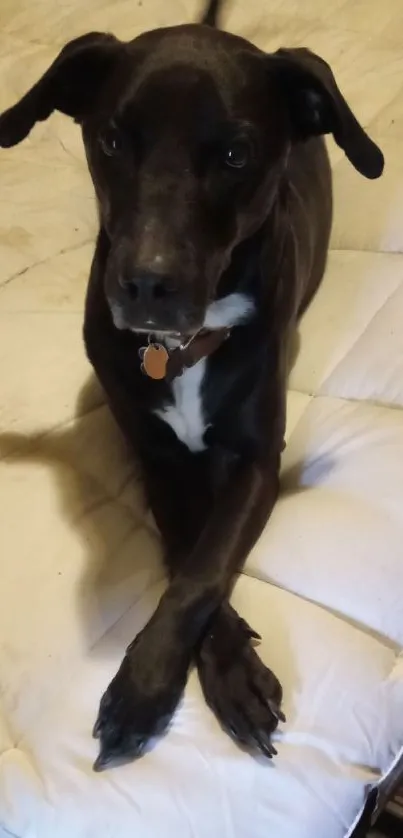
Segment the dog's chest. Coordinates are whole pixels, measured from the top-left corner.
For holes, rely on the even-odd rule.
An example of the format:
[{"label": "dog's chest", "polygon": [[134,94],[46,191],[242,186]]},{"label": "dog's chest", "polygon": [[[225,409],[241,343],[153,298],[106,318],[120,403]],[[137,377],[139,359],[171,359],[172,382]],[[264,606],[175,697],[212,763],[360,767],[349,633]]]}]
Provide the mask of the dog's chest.
[{"label": "dog's chest", "polygon": [[[171,400],[154,410],[155,414],[172,428],[178,438],[193,452],[199,452],[205,450],[204,434],[211,425],[211,416],[206,408],[206,384],[212,382],[206,380],[211,368],[206,359],[202,359],[192,367],[184,371],[182,375],[174,380],[171,386]],[[232,328],[248,319],[254,310],[254,304],[251,298],[241,293],[233,293],[214,302],[208,307],[204,323],[204,327],[208,329]],[[221,386],[216,383],[216,391]]]},{"label": "dog's chest", "polygon": [[204,435],[207,427],[205,419],[202,393],[203,383],[206,372],[207,361],[203,359],[189,369],[185,370],[181,376],[173,381],[171,386],[172,392],[172,403],[167,404],[155,410],[155,414],[172,428],[178,438],[193,452],[199,452],[205,450]]}]

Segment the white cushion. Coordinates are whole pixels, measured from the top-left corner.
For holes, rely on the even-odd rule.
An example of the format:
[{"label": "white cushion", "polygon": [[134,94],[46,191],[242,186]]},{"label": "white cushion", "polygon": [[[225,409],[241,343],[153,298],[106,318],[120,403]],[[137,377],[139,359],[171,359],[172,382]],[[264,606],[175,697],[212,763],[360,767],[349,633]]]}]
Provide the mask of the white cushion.
[{"label": "white cushion", "polygon": [[[204,702],[194,672],[169,733],[140,762],[98,775],[91,768],[97,748],[90,735],[101,693],[118,666],[126,646],[152,612],[164,583],[157,536],[145,513],[138,477],[85,359],[81,339],[82,308],[95,228],[94,204],[77,129],[59,115],[37,127],[25,145],[0,153],[0,335],[1,427],[0,518],[0,835],[22,838],[244,838],[313,838],[347,838],[360,814],[370,786],[380,783],[403,753],[403,511],[403,220],[403,57],[403,16],[399,0],[367,0],[364,8],[352,0],[330,0],[324,14],[321,0],[256,2],[251,7],[235,1],[225,14],[229,26],[266,48],[304,43],[327,58],[357,114],[386,152],[387,164],[383,179],[367,183],[350,166],[339,149],[329,142],[335,175],[336,214],[326,279],[301,327],[302,348],[290,381],[287,445],[283,461],[281,496],[268,527],[252,552],[234,593],[234,605],[263,637],[259,652],[283,683],[286,720],[275,736],[279,756],[271,763],[244,753],[223,733]],[[47,66],[60,45],[81,31],[107,28],[127,39],[145,28],[195,18],[194,2],[103,3],[99,1],[37,4],[16,0],[0,10],[0,64],[2,75],[0,107],[8,105]]]}]

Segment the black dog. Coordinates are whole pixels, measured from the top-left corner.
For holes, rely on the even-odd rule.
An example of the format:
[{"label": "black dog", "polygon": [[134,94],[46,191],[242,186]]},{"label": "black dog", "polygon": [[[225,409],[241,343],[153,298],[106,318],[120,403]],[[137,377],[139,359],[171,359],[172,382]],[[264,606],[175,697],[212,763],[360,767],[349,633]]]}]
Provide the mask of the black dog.
[{"label": "black dog", "polygon": [[98,202],[100,226],[87,294],[84,334],[87,353],[104,388],[115,417],[143,467],[146,491],[163,541],[171,582],[150,622],[129,647],[118,672],[103,697],[94,731],[102,743],[96,769],[140,755],[150,738],[165,729],[182,694],[192,659],[196,661],[205,697],[225,728],[239,741],[272,756],[270,737],[282,716],[280,683],[262,664],[250,643],[255,634],[227,602],[234,578],[266,524],[277,498],[284,433],[288,351],[298,320],[318,288],[324,272],[332,217],[331,173],[322,135],[330,133],[358,171],[370,179],[382,175],[384,156],[359,125],[340,92],[328,64],[306,49],[283,49],[267,55],[244,40],[214,28],[218,2],[212,1],[201,25],[187,25],[151,31],[126,44],[107,34],[90,33],[69,43],[37,84],[13,107],[0,117],[0,146],[18,144],[36,124],[57,110],[72,117],[82,126],[85,148]]}]

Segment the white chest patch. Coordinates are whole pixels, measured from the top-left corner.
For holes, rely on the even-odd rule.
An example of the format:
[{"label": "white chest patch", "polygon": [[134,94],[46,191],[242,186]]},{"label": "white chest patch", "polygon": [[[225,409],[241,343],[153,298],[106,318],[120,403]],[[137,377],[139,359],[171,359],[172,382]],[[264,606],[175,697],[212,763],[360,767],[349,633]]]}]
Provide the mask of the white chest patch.
[{"label": "white chest patch", "polygon": [[[185,370],[182,375],[174,380],[171,386],[172,390],[173,403],[156,410],[155,414],[161,419],[169,424],[179,439],[193,452],[199,452],[205,450],[204,436],[207,426],[204,415],[202,395],[202,385],[206,368],[206,359],[202,359],[192,367]],[[204,323],[205,328],[212,329],[230,328],[248,319],[254,309],[254,304],[248,297],[239,293],[234,293],[213,303],[208,307]]]},{"label": "white chest patch", "polygon": [[184,373],[172,382],[172,392],[174,403],[163,408],[155,411],[156,415],[169,424],[181,441],[193,452],[198,452],[206,449],[203,439],[206,428],[203,415],[203,407],[201,395],[201,388],[207,360],[203,359],[192,367],[184,371]]}]

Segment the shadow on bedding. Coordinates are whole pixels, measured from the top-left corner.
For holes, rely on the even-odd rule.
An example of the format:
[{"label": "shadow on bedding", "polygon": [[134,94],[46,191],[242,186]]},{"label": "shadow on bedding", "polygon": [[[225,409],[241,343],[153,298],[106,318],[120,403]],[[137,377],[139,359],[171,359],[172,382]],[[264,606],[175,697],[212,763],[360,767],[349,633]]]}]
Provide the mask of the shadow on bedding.
[{"label": "shadow on bedding", "polygon": [[[76,595],[78,615],[85,636],[84,643],[86,648],[94,648],[94,654],[108,654],[109,644],[115,642],[108,634],[101,645],[99,640],[140,597],[144,598],[157,580],[163,577],[159,538],[152,521],[147,512],[136,466],[107,407],[95,378],[91,377],[82,389],[77,400],[76,418],[65,425],[49,432],[31,434],[13,433],[0,433],[0,451],[8,462],[20,461],[51,468],[56,484],[62,516],[77,533],[82,548],[78,558],[83,568]],[[77,550],[73,559],[77,563]]]}]

